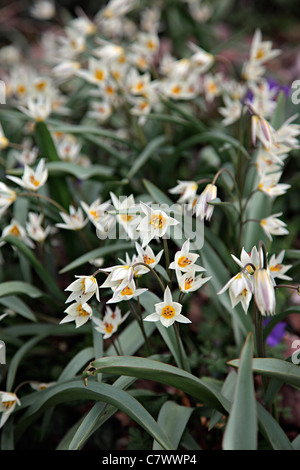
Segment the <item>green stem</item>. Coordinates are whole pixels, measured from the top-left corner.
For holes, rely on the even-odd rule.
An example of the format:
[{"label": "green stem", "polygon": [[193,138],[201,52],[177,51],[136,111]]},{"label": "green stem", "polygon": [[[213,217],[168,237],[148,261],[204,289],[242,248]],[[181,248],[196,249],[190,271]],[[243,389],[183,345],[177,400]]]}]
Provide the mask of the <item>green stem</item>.
[{"label": "green stem", "polygon": [[34,197],[45,200],[59,209],[59,211],[66,213],[68,213],[65,208],[64,208],[58,203],[52,199],[45,195],[34,192],[26,193],[28,192],[22,192],[24,193],[20,193],[16,196],[21,197]]},{"label": "green stem", "polygon": [[[263,338],[263,318],[261,314],[257,311],[257,307],[254,301],[254,315],[255,325],[256,339],[257,353],[257,357],[262,358],[266,358],[265,345]],[[261,376],[264,395],[266,393],[268,382],[266,378],[267,377]]]},{"label": "green stem", "polygon": [[155,276],[159,283],[161,287],[163,292],[165,291],[165,287],[161,279],[156,271],[151,267],[145,263],[141,262],[136,262],[132,267],[133,271],[136,266],[141,265],[147,267]]},{"label": "green stem", "polygon": [[181,366],[184,371],[185,369],[185,365],[183,355],[181,338],[180,337],[180,333],[178,325],[175,321],[174,323],[174,327],[176,339],[177,344],[179,352]]},{"label": "green stem", "polygon": [[143,321],[136,311],[131,301],[129,299],[128,302],[130,309],[135,317],[140,327],[142,334],[144,338],[148,354],[149,356],[151,353],[151,351],[149,343],[144,327]]},{"label": "green stem", "polygon": [[166,238],[163,238],[164,252],[165,252],[166,268],[167,272],[170,282],[170,286],[172,282],[172,272],[171,274],[169,266],[170,264],[170,259],[169,252],[168,243]]}]

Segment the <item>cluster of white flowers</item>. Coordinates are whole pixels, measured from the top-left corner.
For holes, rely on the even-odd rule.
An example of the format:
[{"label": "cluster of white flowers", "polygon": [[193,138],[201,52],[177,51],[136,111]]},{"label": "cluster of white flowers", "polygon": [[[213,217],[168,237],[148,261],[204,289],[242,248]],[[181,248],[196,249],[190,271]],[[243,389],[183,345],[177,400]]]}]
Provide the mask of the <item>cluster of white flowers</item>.
[{"label": "cluster of white flowers", "polygon": [[239,260],[235,255],[231,256],[242,270],[228,281],[224,287],[217,294],[222,295],[228,289],[231,302],[233,308],[240,302],[246,314],[248,311],[251,299],[254,297],[257,307],[263,316],[275,315],[276,302],[275,291],[276,283],[276,279],[289,280],[293,279],[285,274],[292,266],[282,264],[285,253],[283,250],[278,256],[272,255],[265,266],[263,250],[253,246],[251,253],[247,253],[243,247]]}]

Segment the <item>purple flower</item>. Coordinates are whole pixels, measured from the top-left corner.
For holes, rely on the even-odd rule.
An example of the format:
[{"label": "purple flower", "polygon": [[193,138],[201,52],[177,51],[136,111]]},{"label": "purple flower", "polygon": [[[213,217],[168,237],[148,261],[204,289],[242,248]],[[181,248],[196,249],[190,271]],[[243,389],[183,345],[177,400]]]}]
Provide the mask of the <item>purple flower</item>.
[{"label": "purple flower", "polygon": [[[285,334],[286,323],[282,322],[278,322],[271,332],[268,337],[266,341],[266,342],[269,346],[273,347],[279,344]],[[264,326],[271,320],[267,319],[265,320],[264,321]]]}]

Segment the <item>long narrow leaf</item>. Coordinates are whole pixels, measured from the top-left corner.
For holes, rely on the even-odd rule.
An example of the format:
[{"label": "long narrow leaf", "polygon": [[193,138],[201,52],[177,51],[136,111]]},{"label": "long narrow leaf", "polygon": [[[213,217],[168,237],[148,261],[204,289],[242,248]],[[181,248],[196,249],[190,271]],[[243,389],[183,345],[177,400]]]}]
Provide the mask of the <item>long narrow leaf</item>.
[{"label": "long narrow leaf", "polygon": [[222,446],[224,450],[256,450],[257,446],[257,413],[255,395],[252,371],[253,335],[249,333],[241,353],[240,363],[237,376],[234,396],[231,410],[223,438]]}]

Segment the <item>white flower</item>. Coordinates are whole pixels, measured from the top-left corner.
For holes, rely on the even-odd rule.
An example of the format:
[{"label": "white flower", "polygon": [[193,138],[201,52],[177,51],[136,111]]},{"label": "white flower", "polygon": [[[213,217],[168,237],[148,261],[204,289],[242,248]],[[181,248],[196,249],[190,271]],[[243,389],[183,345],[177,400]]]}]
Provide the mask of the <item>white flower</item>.
[{"label": "white flower", "polygon": [[14,410],[17,405],[21,406],[21,403],[19,399],[15,393],[7,392],[0,391],[0,411],[2,414],[0,422],[0,429],[5,423],[10,415]]},{"label": "white flower", "polygon": [[269,316],[275,314],[276,300],[275,296],[274,283],[271,277],[268,269],[259,268],[254,271],[254,294],[255,302],[260,312],[263,316],[267,315]]},{"label": "white flower", "polygon": [[135,240],[138,236],[136,230],[137,230],[137,226],[140,221],[140,215],[138,214],[131,213],[130,209],[134,210],[137,207],[133,195],[119,199],[117,197],[112,191],[110,194],[112,202],[115,208],[119,212],[117,215],[117,220],[120,225],[124,228],[130,239]]},{"label": "white flower", "polygon": [[192,323],[189,319],[181,314],[182,306],[180,303],[173,301],[170,289],[167,287],[164,294],[164,301],[159,303],[155,304],[155,312],[151,314],[144,318],[144,321],[150,321],[154,322],[159,321],[161,322],[163,326],[168,327],[172,325],[176,321],[183,323]]},{"label": "white flower", "polygon": [[120,280],[117,287],[112,287],[113,291],[114,291],[113,296],[107,303],[115,303],[126,300],[131,300],[129,299],[135,298],[140,295],[147,291],[147,289],[145,288],[136,288],[136,286],[134,280],[129,281],[129,283],[127,279],[124,279],[120,284]]},{"label": "white flower", "polygon": [[108,77],[108,71],[106,62],[102,60],[98,60],[91,58],[90,58],[88,62],[88,70],[78,70],[77,75],[78,76],[85,79],[86,80],[91,83],[100,86],[102,85],[107,81]]},{"label": "white flower", "polygon": [[36,121],[44,121],[48,118],[52,111],[52,100],[50,94],[41,94],[41,93],[35,96],[29,96],[27,102],[27,107],[19,106],[19,109],[23,112],[28,116]]},{"label": "white flower", "polygon": [[254,34],[252,41],[250,52],[250,61],[253,62],[264,63],[274,58],[279,55],[281,51],[277,49],[272,49],[272,41],[262,41],[262,35],[261,30],[257,29]]},{"label": "white flower", "polygon": [[170,189],[169,188],[169,193],[174,194],[180,194],[180,196],[177,202],[180,203],[185,203],[183,202],[191,203],[194,199],[198,188],[198,184],[194,181],[184,181],[178,180],[177,182],[178,184],[174,187]]},{"label": "white flower", "polygon": [[240,272],[230,279],[225,285],[218,293],[219,296],[224,293],[229,288],[229,296],[231,301],[232,309],[239,303],[241,303],[245,313],[247,313],[252,296],[252,285],[246,273]]},{"label": "white flower", "polygon": [[17,196],[16,192],[8,187],[5,183],[1,182],[0,183],[0,216],[4,213],[11,204],[16,200]]},{"label": "white flower", "polygon": [[26,229],[28,234],[34,241],[39,242],[43,242],[49,234],[51,231],[51,227],[49,226],[48,225],[45,229],[42,225],[43,220],[43,216],[42,214],[38,214],[31,212],[30,211],[28,215],[29,219],[26,224]]},{"label": "white flower", "polygon": [[190,48],[193,53],[190,58],[191,62],[196,66],[199,73],[204,73],[208,71],[212,66],[215,60],[213,55],[207,52],[195,44],[191,42],[190,41],[189,46]]},{"label": "white flower", "polygon": [[120,308],[117,305],[113,311],[108,305],[106,308],[105,314],[102,320],[96,317],[93,317],[93,321],[95,325],[95,330],[103,334],[103,339],[106,339],[112,336],[117,330],[120,325],[125,321],[128,316],[130,312],[128,312],[122,316]]},{"label": "white flower", "polygon": [[280,236],[281,235],[286,235],[290,232],[285,228],[286,224],[279,219],[277,218],[282,215],[282,211],[281,213],[277,213],[260,220],[260,226],[262,227],[268,238],[272,241],[272,235]]},{"label": "white flower", "polygon": [[6,137],[3,130],[1,123],[0,126],[0,150],[6,149],[9,144],[9,140]]},{"label": "white flower", "polygon": [[30,12],[33,17],[40,20],[47,20],[52,19],[55,15],[56,10],[55,9],[55,5],[53,1],[49,0],[37,0],[34,4],[30,9]]},{"label": "white flower", "polygon": [[[136,248],[138,255],[138,256],[135,261],[135,263],[142,262],[146,264],[151,268],[154,269],[157,264],[159,263],[164,250],[161,250],[156,256],[153,251],[149,245],[144,248],[146,249],[142,248],[136,241]],[[136,275],[141,275],[149,272],[149,269],[144,266],[140,265],[142,266],[136,266],[135,269]]]},{"label": "white flower", "polygon": [[65,223],[58,223],[57,222],[56,227],[65,229],[70,230],[79,230],[83,228],[87,223],[88,219],[85,219],[83,213],[82,209],[79,207],[76,211],[75,207],[71,205],[69,208],[69,214],[60,211],[60,215],[64,222]]},{"label": "white flower", "polygon": [[80,202],[89,219],[97,228],[104,230],[104,226],[112,219],[106,212],[109,207],[111,206],[110,201],[102,202],[100,197],[98,198],[89,205],[83,201]]},{"label": "white flower", "polygon": [[222,125],[226,126],[230,125],[235,122],[241,118],[242,110],[243,105],[242,105],[241,101],[232,99],[227,95],[223,96],[224,106],[223,106],[218,109],[219,113],[225,118],[222,121]]},{"label": "white flower", "polygon": [[61,320],[60,324],[66,323],[68,322],[75,321],[76,327],[77,328],[81,326],[87,322],[92,316],[93,312],[91,307],[86,303],[82,303],[81,300],[79,300],[69,306],[64,312],[68,314]]},{"label": "white flower", "polygon": [[177,270],[176,272],[178,284],[181,292],[187,293],[196,291],[197,290],[204,285],[207,281],[211,279],[211,277],[202,278],[202,274],[196,276],[197,269],[195,267],[191,267],[190,269],[182,274],[181,272]]},{"label": "white flower", "polygon": [[203,267],[196,265],[195,264],[200,254],[190,253],[190,242],[188,238],[183,244],[181,249],[175,253],[174,261],[170,263],[169,268],[172,269],[179,270],[183,272],[189,271],[191,267],[197,271],[206,271]]},{"label": "white flower", "polygon": [[278,183],[279,180],[281,176],[281,172],[277,172],[270,174],[262,175],[259,183],[258,186],[259,191],[260,191],[271,197],[279,196],[285,194],[287,190],[291,187],[291,185],[283,183]]},{"label": "white flower", "polygon": [[48,178],[48,171],[45,167],[45,160],[41,159],[38,164],[35,170],[25,164],[22,179],[14,176],[8,175],[6,177],[15,183],[24,188],[32,191],[36,191],[43,186],[46,182]]},{"label": "white flower", "polygon": [[78,278],[70,284],[64,291],[70,291],[72,292],[68,298],[67,297],[66,303],[75,300],[80,301],[84,303],[86,302],[95,294],[98,301],[100,301],[99,290],[96,278],[93,276],[78,276],[78,275],[74,277]]},{"label": "white flower", "polygon": [[285,273],[293,266],[291,265],[283,265],[282,262],[284,258],[285,254],[285,250],[282,250],[277,257],[273,254],[268,262],[268,267],[271,275],[273,279],[277,278],[285,280],[292,280],[292,278],[291,277],[286,275]]},{"label": "white flower", "polygon": [[195,207],[195,212],[197,217],[200,217],[201,220],[205,219],[209,222],[211,218],[214,210],[214,206],[209,204],[210,201],[214,200],[217,196],[217,189],[216,185],[212,184],[207,184],[207,185],[204,190],[200,195],[197,200]]},{"label": "white flower", "polygon": [[[34,248],[34,244],[27,236],[25,228],[14,218],[12,218],[9,224],[5,227],[3,229],[1,237],[4,238],[7,236],[11,235],[19,239],[25,243],[25,244],[31,248]],[[3,240],[0,244],[2,247],[5,243]]]},{"label": "white flower", "polygon": [[144,247],[149,244],[152,239],[156,237],[163,237],[166,233],[169,227],[180,223],[175,219],[169,216],[163,211],[158,209],[154,210],[149,206],[142,202],[140,202],[141,207],[145,215],[136,229],[140,232],[140,236],[142,240],[142,246]]}]

